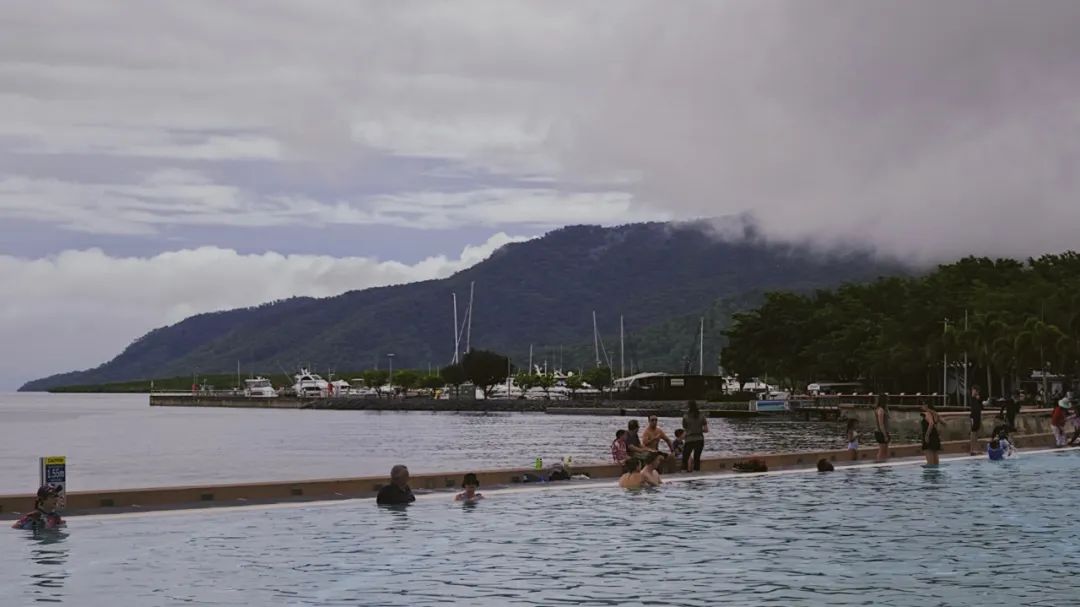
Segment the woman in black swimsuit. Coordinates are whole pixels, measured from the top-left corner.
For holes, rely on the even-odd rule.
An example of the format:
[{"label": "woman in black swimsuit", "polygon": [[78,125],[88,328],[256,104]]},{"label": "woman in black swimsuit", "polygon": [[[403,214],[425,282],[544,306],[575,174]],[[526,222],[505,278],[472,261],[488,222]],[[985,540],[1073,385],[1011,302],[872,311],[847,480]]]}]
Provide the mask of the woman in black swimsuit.
[{"label": "woman in black swimsuit", "polygon": [[941,418],[933,404],[924,402],[922,405],[922,419],[920,423],[922,439],[922,449],[925,454],[927,465],[935,465],[939,464],[939,453],[941,449],[941,443],[939,429]]}]

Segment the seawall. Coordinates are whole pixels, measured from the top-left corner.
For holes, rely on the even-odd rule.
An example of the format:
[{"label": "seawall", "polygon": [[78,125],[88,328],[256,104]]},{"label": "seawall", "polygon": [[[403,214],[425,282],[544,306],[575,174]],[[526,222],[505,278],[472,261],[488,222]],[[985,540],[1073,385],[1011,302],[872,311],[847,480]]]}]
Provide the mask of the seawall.
[{"label": "seawall", "polygon": [[[686,401],[553,401],[516,399],[498,400],[442,400],[426,398],[394,399],[360,398],[300,399],[288,397],[268,398],[249,398],[234,396],[210,396],[182,394],[150,394],[149,401],[150,406],[173,407],[277,408],[290,409],[380,411],[441,412],[523,412],[558,414],[636,416],[655,414],[665,417],[680,417],[685,411]],[[715,407],[703,402],[701,411],[712,417],[757,415],[746,411],[732,411],[718,402]]]},{"label": "seawall", "polygon": [[[338,479],[326,479],[274,482],[164,487],[112,490],[79,491],[68,493],[66,514],[79,514],[160,510],[273,503],[296,501],[371,498],[388,482],[387,476]],[[753,459],[763,460],[770,469],[813,468],[821,458],[840,463],[853,460],[845,449],[708,458],[702,460],[702,473],[732,473],[733,464]],[[465,471],[412,474],[411,485],[415,490],[448,491],[458,488]],[[482,486],[487,488],[517,484],[525,474],[535,472],[527,468],[475,471]],[[0,519],[12,519],[32,507],[34,496],[30,494],[0,495]],[[584,473],[595,479],[615,479],[621,471],[616,464],[574,465],[574,474]],[[1052,446],[1054,438],[1049,434],[1016,436],[1018,445],[1024,448]],[[918,443],[891,446],[890,458],[918,457],[921,453]],[[968,453],[968,440],[943,442],[943,453]],[[859,461],[873,461],[877,447],[864,447],[857,452]]]},{"label": "seawall", "polygon": [[[921,415],[918,407],[890,407],[890,431],[898,435],[919,435]],[[1023,409],[1015,421],[1018,434],[1051,434],[1050,419],[1051,409]],[[940,414],[944,423],[940,434],[943,440],[958,440],[970,438],[970,420],[969,413],[965,411],[947,411]],[[872,408],[841,405],[841,416],[858,420],[858,427],[864,441],[873,441],[872,434],[876,427],[875,413]],[[980,438],[988,438],[997,422],[995,418],[997,409],[983,411],[982,426],[978,434]]]}]

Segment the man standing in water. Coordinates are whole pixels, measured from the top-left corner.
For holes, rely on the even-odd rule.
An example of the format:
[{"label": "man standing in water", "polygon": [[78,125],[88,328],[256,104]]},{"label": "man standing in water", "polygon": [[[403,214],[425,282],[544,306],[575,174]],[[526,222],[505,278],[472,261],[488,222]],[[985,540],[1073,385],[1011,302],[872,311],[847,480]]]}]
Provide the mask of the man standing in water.
[{"label": "man standing in water", "polygon": [[377,496],[377,504],[382,505],[405,505],[414,502],[415,498],[408,483],[410,478],[409,472],[406,466],[402,465],[394,465],[390,472],[391,483],[381,488]]},{"label": "man standing in water", "polygon": [[984,405],[983,402],[980,389],[978,385],[973,385],[971,389],[970,398],[970,434],[969,455],[973,456],[977,454],[976,450],[979,430],[981,430],[981,424]]},{"label": "man standing in water", "polygon": [[879,397],[877,405],[875,408],[875,419],[876,423],[875,440],[878,446],[876,461],[883,462],[888,459],[889,451],[889,445],[891,441],[889,414],[888,408],[882,397]]}]

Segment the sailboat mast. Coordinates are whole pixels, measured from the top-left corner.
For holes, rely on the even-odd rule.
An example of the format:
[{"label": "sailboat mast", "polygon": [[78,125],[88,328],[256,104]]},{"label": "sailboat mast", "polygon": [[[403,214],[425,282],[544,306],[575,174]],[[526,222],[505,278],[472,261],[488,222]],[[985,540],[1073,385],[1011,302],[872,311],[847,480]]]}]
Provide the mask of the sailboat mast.
[{"label": "sailboat mast", "polygon": [[466,354],[471,351],[471,331],[473,311],[474,295],[474,289],[475,283],[474,281],[470,283],[470,293],[467,317],[466,343],[465,350]]},{"label": "sailboat mast", "polygon": [[592,315],[594,334],[594,350],[596,363],[596,367],[600,368],[601,364],[599,350],[598,331],[597,326],[596,313],[593,309]]},{"label": "sailboat mast", "polygon": [[620,378],[625,377],[625,359],[624,336],[624,317],[620,314]]},{"label": "sailboat mast", "polygon": [[533,346],[534,345],[530,344],[529,351],[529,358],[528,375],[532,375],[534,373],[533,362]]},{"label": "sailboat mast", "polygon": [[457,364],[459,360],[460,343],[458,319],[458,312],[456,292],[452,294],[453,298],[453,316],[454,338],[454,353],[452,361],[452,364]]}]

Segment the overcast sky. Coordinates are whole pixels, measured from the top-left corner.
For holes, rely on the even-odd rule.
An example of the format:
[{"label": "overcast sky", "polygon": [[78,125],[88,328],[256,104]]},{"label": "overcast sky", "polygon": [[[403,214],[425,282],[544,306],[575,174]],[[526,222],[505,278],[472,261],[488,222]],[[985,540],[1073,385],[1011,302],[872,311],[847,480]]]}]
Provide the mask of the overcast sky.
[{"label": "overcast sky", "polygon": [[943,260],[970,253],[1022,256],[1076,247],[1080,227],[1080,1],[935,1],[483,2],[62,2],[3,2],[0,55],[0,390],[48,373],[95,366],[150,329],[195,313],[301,294],[328,295],[355,288],[446,275],[482,258],[499,245],[562,225],[751,214],[771,238],[866,244],[918,261]]}]

